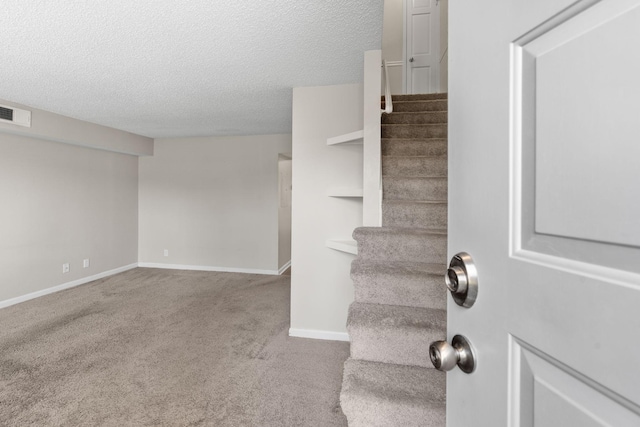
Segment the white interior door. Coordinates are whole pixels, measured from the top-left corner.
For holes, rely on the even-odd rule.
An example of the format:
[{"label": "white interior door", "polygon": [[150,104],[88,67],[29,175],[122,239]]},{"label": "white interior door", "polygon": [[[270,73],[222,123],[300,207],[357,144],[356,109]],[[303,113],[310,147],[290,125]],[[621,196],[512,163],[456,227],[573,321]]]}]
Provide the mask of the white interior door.
[{"label": "white interior door", "polygon": [[405,49],[406,77],[405,75],[406,93],[411,94],[418,94],[439,92],[439,50],[440,46],[439,39],[439,10],[438,6],[439,0],[405,0]]},{"label": "white interior door", "polygon": [[474,258],[479,278],[477,302],[470,308],[461,308],[449,299],[448,335],[462,334],[476,347],[477,370],[468,375],[456,368],[447,374],[447,425],[451,427],[484,426],[640,426],[640,178],[640,48],[640,2],[636,0],[496,0],[489,2],[462,0],[450,2],[449,137],[449,254],[466,251]]}]

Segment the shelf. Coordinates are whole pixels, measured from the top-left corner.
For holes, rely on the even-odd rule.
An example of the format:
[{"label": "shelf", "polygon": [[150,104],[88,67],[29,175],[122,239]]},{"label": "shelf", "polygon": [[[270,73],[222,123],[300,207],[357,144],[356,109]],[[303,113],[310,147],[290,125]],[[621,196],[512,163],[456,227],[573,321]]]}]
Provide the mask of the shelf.
[{"label": "shelf", "polygon": [[335,137],[327,138],[327,145],[348,144],[362,144],[363,140],[364,130],[359,130],[357,131],[341,135]]},{"label": "shelf", "polygon": [[350,198],[363,198],[363,188],[336,187],[334,188],[330,188],[327,192],[328,197]]},{"label": "shelf", "polygon": [[337,240],[331,239],[326,241],[326,246],[332,249],[355,255],[358,253],[357,246],[357,242],[354,240]]}]

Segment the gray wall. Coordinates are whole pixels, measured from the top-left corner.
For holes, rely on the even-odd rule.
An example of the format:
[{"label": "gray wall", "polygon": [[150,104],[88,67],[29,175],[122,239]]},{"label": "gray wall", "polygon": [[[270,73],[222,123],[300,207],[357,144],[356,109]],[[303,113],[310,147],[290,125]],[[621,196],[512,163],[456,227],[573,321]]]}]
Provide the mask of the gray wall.
[{"label": "gray wall", "polygon": [[448,0],[441,0],[440,3],[440,72],[440,92],[448,92]]},{"label": "gray wall", "polygon": [[291,319],[290,335],[314,338],[347,340],[346,325],[348,306],[353,300],[353,286],[350,276],[350,265],[355,256],[326,247],[327,239],[350,239],[355,228],[362,225],[362,199],[329,197],[332,188],[363,188],[363,144],[326,145],[329,138],[363,129],[363,86],[359,84],[293,88],[293,201],[292,236]]},{"label": "gray wall", "polygon": [[[278,261],[278,165],[279,153],[291,153],[291,135],[255,135],[257,136],[155,139],[154,156],[140,159],[139,212],[139,261],[141,266],[149,266],[274,273],[281,267]],[[164,249],[168,249],[168,256],[164,256]]]},{"label": "gray wall", "polygon": [[[0,133],[0,198],[2,205],[0,212],[0,303],[15,298],[137,263],[137,216],[138,158],[134,156],[53,142],[22,136]],[[62,274],[62,263],[70,263],[70,273]],[[90,259],[90,268],[82,268],[82,261],[85,257]],[[91,131],[84,135],[90,142]],[[43,116],[34,114],[34,122]],[[54,116],[46,114],[49,120]]]},{"label": "gray wall", "polygon": [[382,52],[382,58],[387,61],[388,65],[389,79],[392,94],[402,94],[403,90],[402,86],[403,80],[403,38],[404,34],[403,21],[403,0],[384,0],[384,7],[383,29]]}]

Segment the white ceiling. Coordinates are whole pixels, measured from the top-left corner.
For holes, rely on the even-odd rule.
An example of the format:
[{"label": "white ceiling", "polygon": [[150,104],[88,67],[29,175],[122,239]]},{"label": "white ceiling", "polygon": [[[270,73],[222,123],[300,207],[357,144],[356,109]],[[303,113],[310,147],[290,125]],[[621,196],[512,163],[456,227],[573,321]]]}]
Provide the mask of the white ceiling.
[{"label": "white ceiling", "polygon": [[92,0],[0,0],[0,33],[1,47],[0,98],[80,119],[151,137],[269,134],[291,132],[292,87],[362,82],[363,51],[381,48],[383,0]]}]

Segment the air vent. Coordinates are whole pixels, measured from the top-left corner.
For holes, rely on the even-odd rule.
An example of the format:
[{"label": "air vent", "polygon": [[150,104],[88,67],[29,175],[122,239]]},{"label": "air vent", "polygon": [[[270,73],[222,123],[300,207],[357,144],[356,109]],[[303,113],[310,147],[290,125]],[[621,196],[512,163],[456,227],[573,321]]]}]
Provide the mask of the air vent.
[{"label": "air vent", "polygon": [[31,112],[29,111],[3,105],[0,105],[0,123],[8,123],[21,126],[31,127]]},{"label": "air vent", "polygon": [[0,119],[6,120],[13,121],[13,109],[2,107],[0,107]]}]

